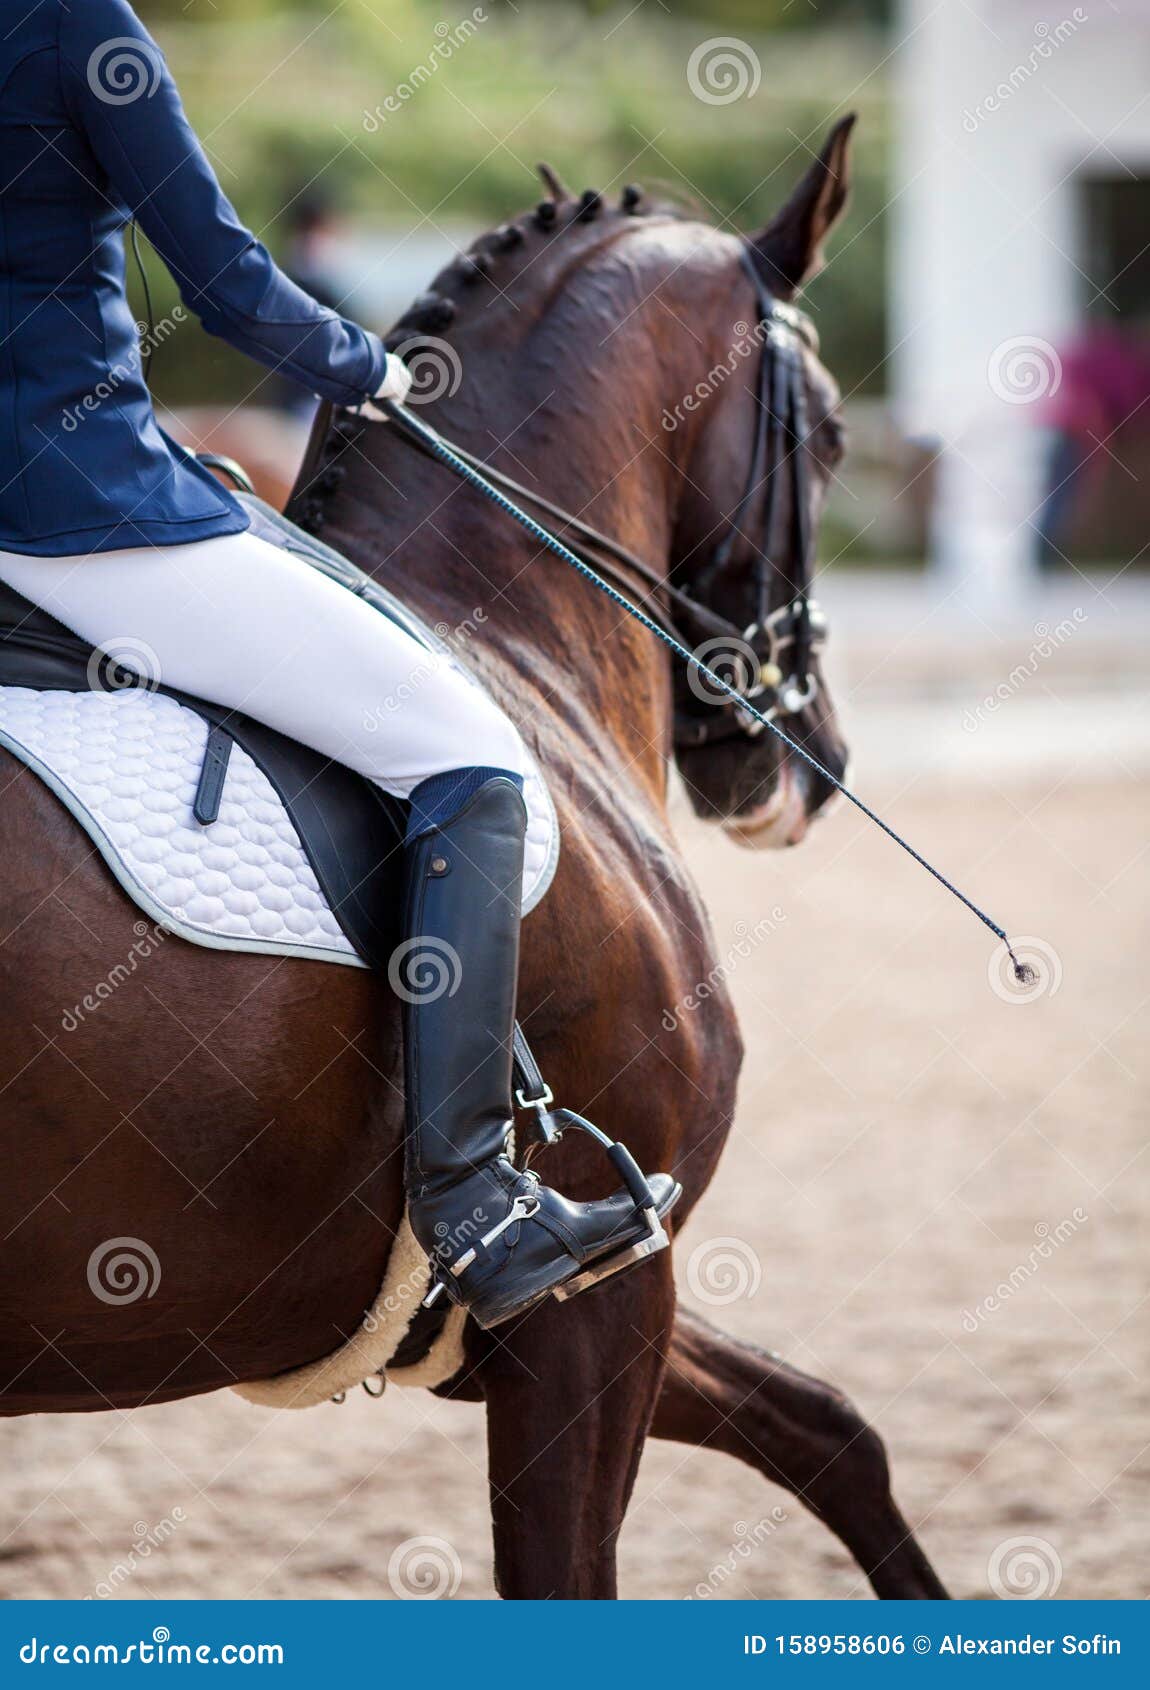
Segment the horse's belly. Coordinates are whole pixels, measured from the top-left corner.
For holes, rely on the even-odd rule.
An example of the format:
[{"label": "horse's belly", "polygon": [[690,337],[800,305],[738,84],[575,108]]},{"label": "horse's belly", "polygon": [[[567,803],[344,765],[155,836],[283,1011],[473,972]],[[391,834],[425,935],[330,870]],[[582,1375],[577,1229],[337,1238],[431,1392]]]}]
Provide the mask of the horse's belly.
[{"label": "horse's belly", "polygon": [[316,963],[221,955],[170,938],[142,956],[135,912],[54,797],[4,757],[0,775],[0,939],[0,1412],[125,1407],[213,1389],[310,1361],[338,1346],[374,1298],[402,1201],[399,1025],[370,975]]}]

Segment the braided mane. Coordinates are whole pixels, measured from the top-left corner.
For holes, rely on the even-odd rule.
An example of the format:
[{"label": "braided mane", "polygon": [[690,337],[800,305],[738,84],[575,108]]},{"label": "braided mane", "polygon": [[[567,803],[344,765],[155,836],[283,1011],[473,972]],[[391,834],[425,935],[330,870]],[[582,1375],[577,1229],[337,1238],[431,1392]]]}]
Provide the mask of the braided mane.
[{"label": "braided mane", "polygon": [[[682,216],[681,209],[668,203],[654,204],[638,184],[626,184],[615,207],[608,207],[601,192],[589,188],[577,197],[571,194],[552,167],[542,162],[537,168],[547,193],[533,210],[478,237],[467,251],[459,254],[412,303],[384,337],[385,348],[409,361],[417,357],[423,346],[420,336],[444,338],[461,310],[458,297],[485,284],[497,284],[502,261],[525,254],[533,241],[561,237],[564,232],[606,216],[639,217],[656,210]],[[307,531],[317,535],[324,527],[328,503],[343,481],[347,470],[341,460],[362,434],[367,423],[348,411],[330,406],[326,434],[308,468],[312,472],[297,487],[288,506],[294,521]]]}]

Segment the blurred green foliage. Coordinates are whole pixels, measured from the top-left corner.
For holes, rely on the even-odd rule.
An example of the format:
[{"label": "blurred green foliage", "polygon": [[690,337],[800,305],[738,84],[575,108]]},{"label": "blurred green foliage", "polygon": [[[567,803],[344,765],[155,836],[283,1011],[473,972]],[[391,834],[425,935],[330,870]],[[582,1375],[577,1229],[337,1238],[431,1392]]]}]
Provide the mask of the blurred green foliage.
[{"label": "blurred green foliage", "polygon": [[[160,40],[226,190],[248,222],[276,249],[285,205],[308,184],[336,197],[351,218],[392,232],[428,225],[465,237],[528,206],[540,195],[533,162],[545,156],[576,190],[589,185],[616,191],[625,180],[670,187],[712,221],[749,229],[771,216],[810,161],[830,123],[847,108],[860,110],[853,209],[832,245],[830,264],[805,301],[819,322],[826,357],[847,390],[881,391],[885,338],[884,222],[887,196],[887,93],[881,78],[883,0],[650,0],[639,8],[555,0],[500,1],[348,0],[334,11],[329,0],[227,0],[136,0],[138,10]],[[157,391],[169,402],[239,393],[245,380],[226,352],[184,334],[166,345],[157,364]],[[757,90],[726,104],[706,104],[688,86],[687,62],[698,43],[728,33],[746,42],[762,70]],[[173,297],[152,263],[159,310]],[[463,19],[475,20],[457,45],[449,37]]]},{"label": "blurred green foliage", "polygon": [[[656,0],[650,7],[649,23],[660,16],[684,17],[718,26],[762,31],[783,28],[807,28],[844,22],[883,25],[891,20],[894,0],[778,0]],[[563,6],[595,18],[621,11],[617,0],[490,0],[489,12],[519,15],[524,13],[543,14]],[[147,20],[211,20],[218,11],[214,0],[137,0],[136,11]],[[297,0],[289,7],[284,0],[228,0],[228,17],[243,18],[266,16],[291,9],[302,15],[324,16],[331,11],[331,0]]]}]

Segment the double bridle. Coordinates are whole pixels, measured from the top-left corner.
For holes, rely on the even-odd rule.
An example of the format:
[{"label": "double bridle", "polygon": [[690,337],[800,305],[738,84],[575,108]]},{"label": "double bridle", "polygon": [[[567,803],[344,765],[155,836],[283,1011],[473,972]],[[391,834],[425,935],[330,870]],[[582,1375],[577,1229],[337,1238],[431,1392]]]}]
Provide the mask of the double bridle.
[{"label": "double bridle", "polygon": [[[792,717],[815,701],[820,687],[812,665],[827,636],[827,623],[812,593],[814,558],[805,449],[807,424],[802,346],[818,349],[813,327],[802,314],[775,298],[763,283],[750,250],[744,247],[742,261],[754,288],[762,348],[755,389],[755,425],[751,459],[743,492],[692,592],[666,579],[658,569],[595,527],[458,446],[452,448],[458,457],[501,489],[548,516],[559,527],[570,550],[627,593],[663,631],[733,671],[733,684],[769,719]],[[708,605],[701,595],[728,564],[761,489],[766,486],[761,538],[753,543],[753,617],[745,626],[732,622]],[[692,709],[685,703],[675,709],[674,741],[678,748],[700,747],[740,734],[758,735],[764,727],[723,699],[704,696],[702,708]],[[777,524],[782,471],[790,465],[791,517],[787,555],[781,568],[772,558],[772,536]],[[772,606],[773,590],[778,579],[786,587],[783,603]]]},{"label": "double bridle", "polygon": [[[725,569],[739,540],[748,540],[744,527],[761,489],[765,487],[765,506],[752,560],[753,615],[726,656],[735,686],[769,719],[794,716],[816,700],[820,686],[812,662],[827,638],[827,623],[813,593],[814,553],[805,447],[808,432],[802,346],[818,351],[815,330],[802,313],[776,299],[764,285],[750,250],[744,247],[741,259],[754,287],[762,350],[755,388],[755,425],[751,460],[742,494],[713,553],[693,585],[700,596]],[[717,712],[676,714],[676,745],[705,745],[739,732],[759,734],[763,726],[729,707]],[[791,516],[786,556],[777,562],[773,550],[777,530],[782,474],[790,466]],[[778,581],[786,589],[782,604],[771,605]]]}]

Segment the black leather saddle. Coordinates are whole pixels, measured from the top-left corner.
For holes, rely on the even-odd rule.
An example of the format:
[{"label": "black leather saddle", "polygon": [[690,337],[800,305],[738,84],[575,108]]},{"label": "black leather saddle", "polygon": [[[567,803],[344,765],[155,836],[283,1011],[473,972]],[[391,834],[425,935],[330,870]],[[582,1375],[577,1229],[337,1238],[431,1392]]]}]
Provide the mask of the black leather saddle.
[{"label": "black leather saddle", "polygon": [[[217,818],[232,747],[237,742],[250,755],[283,800],[325,898],[355,951],[370,966],[384,971],[399,938],[401,851],[407,807],[361,776],[248,717],[173,688],[146,682],[197,713],[209,727],[194,809],[197,821],[206,826]],[[0,580],[0,685],[78,692],[142,684]],[[303,558],[411,627],[411,621],[389,596],[339,554],[299,530],[259,500],[246,497],[255,533]]]}]

